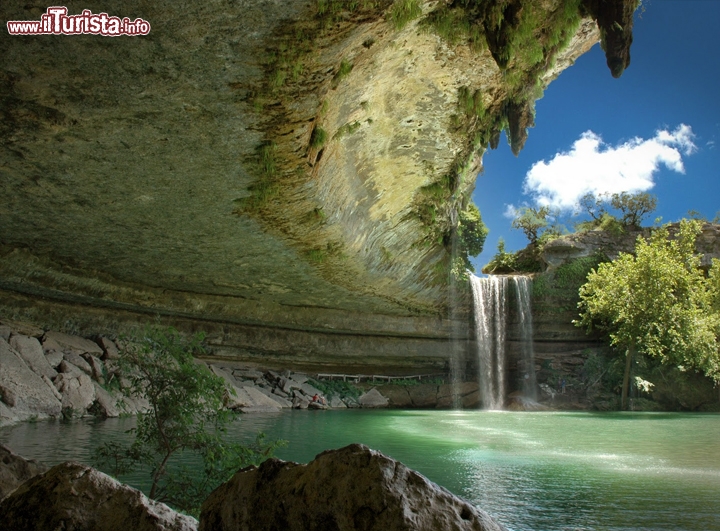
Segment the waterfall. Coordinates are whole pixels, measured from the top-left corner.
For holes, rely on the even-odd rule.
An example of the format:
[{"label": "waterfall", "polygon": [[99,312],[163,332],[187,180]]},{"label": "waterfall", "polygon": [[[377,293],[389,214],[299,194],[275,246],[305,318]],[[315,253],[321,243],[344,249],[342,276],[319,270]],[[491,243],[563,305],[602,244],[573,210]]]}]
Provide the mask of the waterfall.
[{"label": "waterfall", "polygon": [[481,278],[471,275],[471,282],[475,311],[475,321],[479,368],[479,386],[484,409],[502,409],[506,392],[505,342],[507,315],[505,294],[508,284],[508,277],[496,276],[485,278]]},{"label": "waterfall", "polygon": [[530,300],[531,279],[527,277],[519,276],[493,276],[486,278],[481,278],[471,275],[471,282],[474,304],[474,316],[478,356],[480,392],[484,409],[502,409],[507,395],[507,380],[508,366],[506,353],[508,312],[508,290],[511,282],[515,290],[520,344],[520,355],[518,360],[519,386],[525,398],[536,399],[535,392],[536,383],[532,339],[532,318]]},{"label": "waterfall", "polygon": [[531,294],[532,282],[529,277],[521,276],[513,276],[514,283],[515,281],[520,345],[520,356],[518,360],[518,370],[521,381],[521,387],[524,397],[536,401],[537,399],[535,365],[533,343],[533,327],[531,307]]}]

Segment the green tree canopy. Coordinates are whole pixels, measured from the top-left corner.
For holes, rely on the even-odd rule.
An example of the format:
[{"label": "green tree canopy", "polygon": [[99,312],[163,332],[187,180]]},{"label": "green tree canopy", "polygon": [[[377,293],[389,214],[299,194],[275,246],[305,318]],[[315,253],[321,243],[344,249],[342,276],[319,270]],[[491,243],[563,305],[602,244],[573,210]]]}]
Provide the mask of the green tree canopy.
[{"label": "green tree canopy", "polygon": [[720,382],[720,358],[718,354],[718,335],[720,331],[718,285],[720,281],[716,265],[707,280],[700,268],[700,256],[695,253],[695,240],[702,224],[692,220],[682,220],[675,239],[670,239],[667,226],[655,231],[649,240],[638,238],[634,255],[621,253],[616,260],[601,264],[588,275],[587,283],[580,288],[580,319],[574,323],[590,330],[594,328],[607,331],[612,345],[626,351],[626,369],[623,384],[622,408],[625,407],[630,366],[635,351],[659,359],[664,363],[687,369],[698,370]]}]

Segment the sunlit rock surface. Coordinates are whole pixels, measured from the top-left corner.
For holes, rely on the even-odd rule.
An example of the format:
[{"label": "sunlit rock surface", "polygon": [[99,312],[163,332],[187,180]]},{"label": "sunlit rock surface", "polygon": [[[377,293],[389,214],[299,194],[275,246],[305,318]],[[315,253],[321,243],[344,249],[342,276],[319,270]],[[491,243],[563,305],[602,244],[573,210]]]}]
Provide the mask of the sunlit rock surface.
[{"label": "sunlit rock surface", "polygon": [[284,529],[290,531],[352,531],[361,529],[367,531],[431,531],[446,530],[501,531],[505,528],[492,520],[489,515],[400,463],[363,445],[355,444],[341,449],[322,452],[307,466],[272,458],[257,467],[249,467],[240,471],[228,482],[216,489],[202,506],[199,529],[203,531],[220,530],[227,531]]}]

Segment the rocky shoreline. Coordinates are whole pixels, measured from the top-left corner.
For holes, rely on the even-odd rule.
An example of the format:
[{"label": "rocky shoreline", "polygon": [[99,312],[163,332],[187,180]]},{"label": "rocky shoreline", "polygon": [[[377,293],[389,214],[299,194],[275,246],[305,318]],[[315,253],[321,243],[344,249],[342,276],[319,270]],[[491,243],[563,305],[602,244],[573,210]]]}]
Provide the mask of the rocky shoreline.
[{"label": "rocky shoreline", "polygon": [[[104,336],[84,337],[43,329],[28,323],[0,319],[0,427],[18,422],[55,418],[75,418],[89,416],[108,418],[136,414],[149,406],[144,398],[128,396],[129,381],[122,373],[118,364],[121,354],[120,342]],[[209,358],[196,360],[225,381],[227,390],[225,404],[227,408],[246,413],[279,411],[283,409],[400,408],[427,408],[478,407],[481,402],[477,382],[467,382],[451,385],[441,378],[425,381],[398,378],[384,381],[366,381],[350,376],[348,382],[321,378],[315,375],[287,370],[279,371],[246,366],[226,360]]]}]

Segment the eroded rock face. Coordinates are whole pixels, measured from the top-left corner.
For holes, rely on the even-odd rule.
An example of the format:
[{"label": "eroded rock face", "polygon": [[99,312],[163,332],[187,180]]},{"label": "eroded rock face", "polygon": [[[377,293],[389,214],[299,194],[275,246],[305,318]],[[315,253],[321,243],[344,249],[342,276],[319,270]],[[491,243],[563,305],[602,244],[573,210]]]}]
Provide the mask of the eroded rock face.
[{"label": "eroded rock face", "polygon": [[57,529],[107,531],[196,531],[198,522],[190,517],[177,513],[165,505],[149,499],[139,491],[120,483],[99,471],[78,463],[68,462],[56,466],[22,485],[0,504],[0,520],[5,529],[16,531],[53,530]]},{"label": "eroded rock face", "polygon": [[249,467],[238,472],[231,480],[214,491],[203,505],[200,520],[200,531],[269,531],[279,529],[290,531],[436,531],[443,530],[504,531],[504,527],[492,520],[487,514],[398,462],[364,446],[358,444],[322,453],[307,465],[270,459],[259,467]]}]

